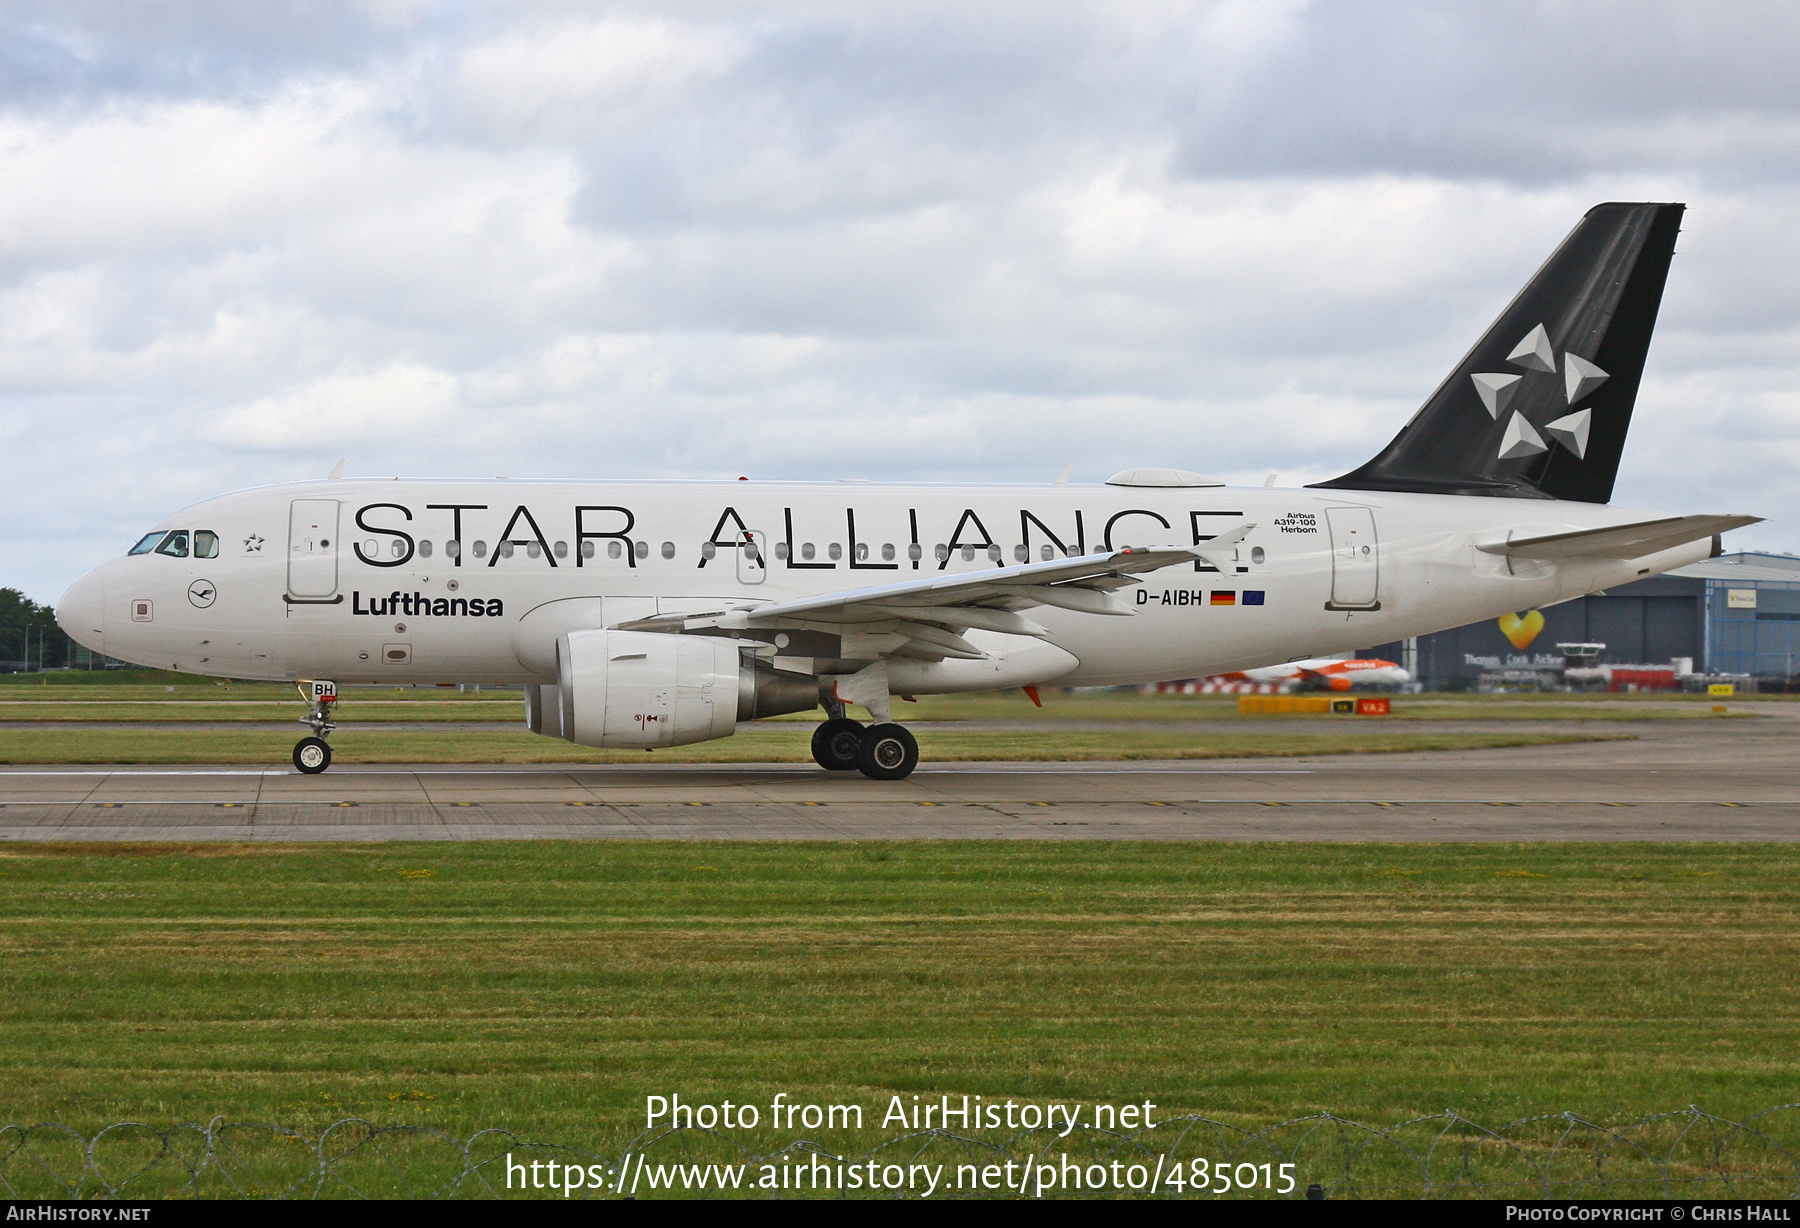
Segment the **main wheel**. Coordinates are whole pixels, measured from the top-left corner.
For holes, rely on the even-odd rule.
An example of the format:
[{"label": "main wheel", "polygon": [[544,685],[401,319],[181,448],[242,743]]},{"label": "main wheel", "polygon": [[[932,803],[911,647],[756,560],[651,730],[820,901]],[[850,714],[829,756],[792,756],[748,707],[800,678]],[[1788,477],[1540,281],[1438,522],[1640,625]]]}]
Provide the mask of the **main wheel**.
[{"label": "main wheel", "polygon": [[877,780],[900,780],[910,775],[917,765],[919,757],[918,746],[912,734],[903,726],[890,723],[872,726],[863,731],[859,742],[856,767],[867,777]]},{"label": "main wheel", "polygon": [[858,750],[863,729],[862,723],[846,718],[826,720],[817,727],[812,738],[811,748],[814,759],[824,769],[836,771],[855,770],[858,766]]},{"label": "main wheel", "polygon": [[306,737],[297,742],[294,748],[292,758],[295,767],[301,772],[307,774],[316,774],[324,772],[330,765],[332,754],[329,744],[319,737]]}]

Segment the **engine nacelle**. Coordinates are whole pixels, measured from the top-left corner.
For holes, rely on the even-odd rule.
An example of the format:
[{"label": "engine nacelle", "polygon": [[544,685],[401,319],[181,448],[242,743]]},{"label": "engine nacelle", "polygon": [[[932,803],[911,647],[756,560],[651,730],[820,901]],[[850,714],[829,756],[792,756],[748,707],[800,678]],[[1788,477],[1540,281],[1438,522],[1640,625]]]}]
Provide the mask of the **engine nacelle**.
[{"label": "engine nacelle", "polygon": [[527,689],[527,722],[532,731],[591,746],[643,748],[671,747],[731,736],[738,721],[812,709],[819,704],[819,681],[813,677],[772,670],[743,657],[738,642],[724,638],[596,629],[570,632],[557,639],[558,684]]}]

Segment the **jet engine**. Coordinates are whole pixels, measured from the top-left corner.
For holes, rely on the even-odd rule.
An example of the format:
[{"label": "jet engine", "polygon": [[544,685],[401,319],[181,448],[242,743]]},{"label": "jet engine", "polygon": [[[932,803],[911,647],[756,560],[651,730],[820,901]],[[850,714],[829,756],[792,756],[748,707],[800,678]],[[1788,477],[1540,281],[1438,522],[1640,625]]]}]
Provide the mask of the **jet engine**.
[{"label": "jet engine", "polygon": [[742,652],[737,641],[721,638],[610,630],[581,630],[562,635],[557,642],[558,684],[526,688],[527,724],[531,731],[584,745],[644,749],[676,746],[731,736],[738,721],[816,708],[820,701],[820,682],[814,677],[771,669]]}]

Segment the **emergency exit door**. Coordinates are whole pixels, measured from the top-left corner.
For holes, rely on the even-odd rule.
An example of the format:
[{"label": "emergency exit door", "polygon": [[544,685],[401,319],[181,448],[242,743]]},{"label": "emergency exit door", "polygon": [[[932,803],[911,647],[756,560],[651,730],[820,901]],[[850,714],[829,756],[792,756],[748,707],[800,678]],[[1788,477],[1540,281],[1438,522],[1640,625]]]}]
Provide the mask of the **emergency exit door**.
[{"label": "emergency exit door", "polygon": [[337,572],[339,501],[326,499],[298,499],[291,502],[288,556],[288,596],[316,601],[333,599],[337,588]]},{"label": "emergency exit door", "polygon": [[1332,546],[1332,590],[1327,609],[1378,609],[1379,550],[1373,514],[1370,509],[1359,507],[1326,508],[1326,515]]}]

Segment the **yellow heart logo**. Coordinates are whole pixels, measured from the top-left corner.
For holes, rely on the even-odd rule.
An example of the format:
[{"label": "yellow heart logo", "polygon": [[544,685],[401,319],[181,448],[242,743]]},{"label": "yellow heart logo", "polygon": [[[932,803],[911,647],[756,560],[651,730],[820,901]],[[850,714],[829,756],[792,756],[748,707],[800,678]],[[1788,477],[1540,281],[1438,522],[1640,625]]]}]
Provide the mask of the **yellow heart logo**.
[{"label": "yellow heart logo", "polygon": [[1545,619],[1541,611],[1534,609],[1527,612],[1523,617],[1510,613],[1501,616],[1497,621],[1500,630],[1516,649],[1525,650],[1542,631],[1545,625]]}]

